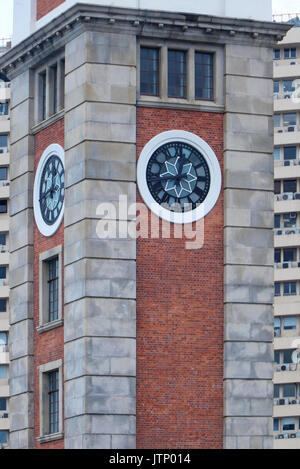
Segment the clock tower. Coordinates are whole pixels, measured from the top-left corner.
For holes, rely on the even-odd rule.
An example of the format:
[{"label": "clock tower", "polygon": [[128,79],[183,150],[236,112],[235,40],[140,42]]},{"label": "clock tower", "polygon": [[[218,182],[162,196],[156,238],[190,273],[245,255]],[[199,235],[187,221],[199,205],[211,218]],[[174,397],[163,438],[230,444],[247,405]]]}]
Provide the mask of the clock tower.
[{"label": "clock tower", "polygon": [[218,2],[190,2],[185,12],[181,2],[146,2],[70,1],[24,2],[24,25],[16,29],[14,48],[0,60],[0,70],[12,81],[11,144],[11,196],[10,401],[10,448],[108,448],[112,449],[153,448],[272,448],[273,298],[273,213],[272,48],[289,26],[270,22],[270,1],[253,1],[246,13],[226,0],[222,9]]}]

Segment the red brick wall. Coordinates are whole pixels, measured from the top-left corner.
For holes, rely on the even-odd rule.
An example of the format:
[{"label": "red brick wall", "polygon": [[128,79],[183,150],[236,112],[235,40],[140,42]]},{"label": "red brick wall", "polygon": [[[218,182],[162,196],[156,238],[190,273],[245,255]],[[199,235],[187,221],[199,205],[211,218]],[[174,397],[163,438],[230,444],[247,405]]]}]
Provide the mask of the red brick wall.
[{"label": "red brick wall", "polygon": [[[34,222],[34,391],[35,395],[34,399],[35,443],[36,448],[43,449],[64,449],[64,440],[59,440],[49,443],[39,444],[36,439],[40,434],[39,384],[39,366],[59,359],[63,359],[64,355],[64,333],[63,326],[41,334],[35,331],[39,324],[39,254],[64,243],[64,224],[62,223],[60,227],[52,237],[48,238],[43,236],[39,231]],[[35,135],[35,170],[44,151],[50,144],[57,143],[64,147],[64,120],[63,118]]]},{"label": "red brick wall", "polygon": [[65,2],[65,0],[37,0],[37,20],[41,19],[41,18],[61,4]]},{"label": "red brick wall", "polygon": [[[215,207],[205,218],[205,244],[201,250],[185,250],[185,239],[139,239],[137,243],[137,448],[222,448],[223,420],[223,218],[223,197],[222,193]],[[148,108],[137,108],[137,156],[151,138],[163,131],[178,129],[189,131],[203,138],[213,148],[223,168],[223,114]],[[138,202],[142,200],[137,193]]]}]

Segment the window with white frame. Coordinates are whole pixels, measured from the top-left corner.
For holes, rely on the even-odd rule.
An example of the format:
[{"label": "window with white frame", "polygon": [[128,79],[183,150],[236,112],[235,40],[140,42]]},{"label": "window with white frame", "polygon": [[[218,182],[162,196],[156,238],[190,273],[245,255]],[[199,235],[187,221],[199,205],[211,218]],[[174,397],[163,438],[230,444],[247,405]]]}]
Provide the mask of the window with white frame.
[{"label": "window with white frame", "polygon": [[296,330],[297,326],[297,318],[295,317],[284,317],[283,320],[283,329],[286,330]]},{"label": "window with white frame", "polygon": [[293,416],[292,418],[284,418],[282,421],[282,430],[285,431],[291,431],[295,430],[296,426],[296,420]]},{"label": "window with white frame", "polygon": [[62,246],[60,245],[40,254],[39,261],[39,299],[40,323],[38,329],[39,333],[62,325]]},{"label": "window with white frame", "polygon": [[63,54],[60,54],[46,63],[46,65],[36,70],[36,86],[35,93],[37,98],[35,108],[35,122],[36,124],[45,120],[56,114],[60,111],[64,109],[64,99],[65,63]]},{"label": "window with white frame", "polygon": [[61,359],[39,366],[40,392],[40,436],[37,440],[41,443],[63,438],[63,404],[62,400],[63,394],[63,383],[62,360]]}]

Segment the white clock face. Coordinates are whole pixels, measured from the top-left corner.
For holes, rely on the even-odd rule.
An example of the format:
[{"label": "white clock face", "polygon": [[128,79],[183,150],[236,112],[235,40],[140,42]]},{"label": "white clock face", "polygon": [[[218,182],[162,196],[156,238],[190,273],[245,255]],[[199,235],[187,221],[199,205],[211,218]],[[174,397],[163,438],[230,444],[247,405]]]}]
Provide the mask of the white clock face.
[{"label": "white clock face", "polygon": [[64,151],[60,145],[55,144],[49,146],[45,151],[42,156],[37,169],[34,186],[34,214],[37,225],[41,233],[45,236],[52,236],[57,230],[60,225],[63,218],[64,210],[65,181],[64,164]]},{"label": "white clock face", "polygon": [[146,145],[141,154],[138,163],[137,177],[139,190],[146,204],[157,216],[174,223],[190,223],[198,220],[207,214],[213,207],[217,201],[221,188],[221,170],[216,156],[208,144],[196,135],[183,131],[170,131],[157,135]]}]

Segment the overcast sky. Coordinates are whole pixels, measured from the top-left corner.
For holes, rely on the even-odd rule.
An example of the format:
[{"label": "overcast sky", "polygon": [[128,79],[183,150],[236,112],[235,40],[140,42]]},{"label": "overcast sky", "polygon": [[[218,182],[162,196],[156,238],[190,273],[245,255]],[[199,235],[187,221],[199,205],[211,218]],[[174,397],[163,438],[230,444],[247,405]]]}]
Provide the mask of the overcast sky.
[{"label": "overcast sky", "polygon": [[[0,38],[3,37],[10,36],[12,33],[12,28],[13,20],[12,22],[13,12],[13,0],[0,0]],[[300,0],[273,0],[273,14],[282,13],[293,13],[300,12]],[[240,1],[246,1],[242,0]]]}]

